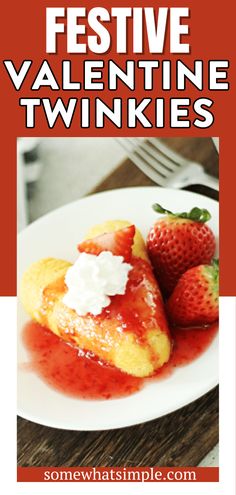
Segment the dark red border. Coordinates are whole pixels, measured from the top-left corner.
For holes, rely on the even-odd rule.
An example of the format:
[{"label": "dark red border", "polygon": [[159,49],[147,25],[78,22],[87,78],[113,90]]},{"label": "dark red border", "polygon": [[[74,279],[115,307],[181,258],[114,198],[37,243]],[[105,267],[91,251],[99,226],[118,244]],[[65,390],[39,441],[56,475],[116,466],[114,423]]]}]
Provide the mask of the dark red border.
[{"label": "dark red border", "polygon": [[[196,479],[192,482],[219,482],[219,468],[215,467],[175,467],[171,468],[165,467],[156,467],[152,468],[144,466],[146,467],[111,467],[104,468],[102,467],[81,467],[77,468],[73,467],[72,468],[64,467],[18,467],[17,472],[17,482],[48,482],[45,478],[45,472],[50,473],[54,472],[56,476],[60,476],[60,473],[64,472],[68,473],[68,477],[74,473],[80,473],[77,477],[77,481],[82,482],[90,481],[93,482],[105,481],[110,482],[117,482],[114,472],[120,472],[120,481],[127,481],[127,472],[133,472],[146,473],[150,475],[150,479],[145,479],[149,482],[158,482],[154,477],[153,472],[157,472],[162,474],[162,482],[178,482],[176,479],[171,481],[167,478],[168,472],[175,473],[177,472],[179,477],[188,471],[194,473]],[[81,475],[93,475],[94,469],[96,473],[95,479],[83,479]],[[72,479],[68,478],[64,482],[76,482],[76,478]],[[189,482],[189,480],[179,479],[180,483]],[[56,482],[60,482],[62,480],[58,479]],[[133,478],[128,481],[133,482]],[[104,473],[104,479],[102,476]]]}]

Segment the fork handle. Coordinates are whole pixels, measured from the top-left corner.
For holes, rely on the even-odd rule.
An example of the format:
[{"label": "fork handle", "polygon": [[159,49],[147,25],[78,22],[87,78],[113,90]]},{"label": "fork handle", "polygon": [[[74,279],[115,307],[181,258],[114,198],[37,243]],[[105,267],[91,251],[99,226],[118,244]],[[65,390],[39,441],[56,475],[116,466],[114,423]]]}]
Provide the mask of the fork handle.
[{"label": "fork handle", "polygon": [[[210,175],[205,172],[199,176],[199,178],[198,183],[209,187],[217,191],[219,191],[219,179],[216,178]],[[196,184],[196,181],[195,182]]]}]

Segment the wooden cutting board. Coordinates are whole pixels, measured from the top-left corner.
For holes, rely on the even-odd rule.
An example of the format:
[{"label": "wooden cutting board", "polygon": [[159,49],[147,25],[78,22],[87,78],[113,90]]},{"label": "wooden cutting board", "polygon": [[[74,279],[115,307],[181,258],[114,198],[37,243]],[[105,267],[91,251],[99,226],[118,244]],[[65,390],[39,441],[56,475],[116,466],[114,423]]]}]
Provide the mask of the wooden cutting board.
[{"label": "wooden cutting board", "polygon": [[[135,426],[111,431],[85,432],[59,430],[39,425],[18,417],[18,466],[168,466],[196,466],[218,441],[218,386],[206,395],[177,411],[156,420]],[[190,159],[198,161],[203,164],[206,170],[218,177],[218,156],[210,138],[171,138],[167,140],[168,144]],[[153,182],[127,159],[92,192],[96,192],[123,187],[153,185]],[[218,199],[218,193],[202,186],[192,186],[187,189]]]}]

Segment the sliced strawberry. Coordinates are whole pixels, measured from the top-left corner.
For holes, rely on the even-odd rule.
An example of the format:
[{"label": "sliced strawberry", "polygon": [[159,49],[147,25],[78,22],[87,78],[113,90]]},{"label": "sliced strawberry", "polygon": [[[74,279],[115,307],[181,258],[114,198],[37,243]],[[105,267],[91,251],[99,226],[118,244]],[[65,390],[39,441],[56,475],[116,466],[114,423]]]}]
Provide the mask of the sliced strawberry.
[{"label": "sliced strawberry", "polygon": [[98,255],[104,251],[109,251],[113,253],[113,255],[122,256],[126,262],[129,262],[131,258],[133,241],[135,233],[135,227],[136,226],[132,225],[122,229],[109,233],[105,233],[101,235],[94,238],[90,239],[84,241],[78,245],[78,250],[81,252],[85,252],[89,254]]}]

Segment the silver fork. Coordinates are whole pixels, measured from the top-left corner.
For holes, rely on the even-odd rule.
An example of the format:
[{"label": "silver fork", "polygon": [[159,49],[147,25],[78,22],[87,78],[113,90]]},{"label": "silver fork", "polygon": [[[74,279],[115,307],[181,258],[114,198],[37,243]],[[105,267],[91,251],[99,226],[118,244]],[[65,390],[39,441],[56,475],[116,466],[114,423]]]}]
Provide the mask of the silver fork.
[{"label": "silver fork", "polygon": [[126,151],[130,159],[142,170],[144,174],[148,176],[155,182],[161,186],[176,188],[181,188],[189,185],[198,184],[202,184],[219,191],[219,180],[205,172],[202,165],[188,160],[174,151],[157,138],[117,138],[117,140]]}]

